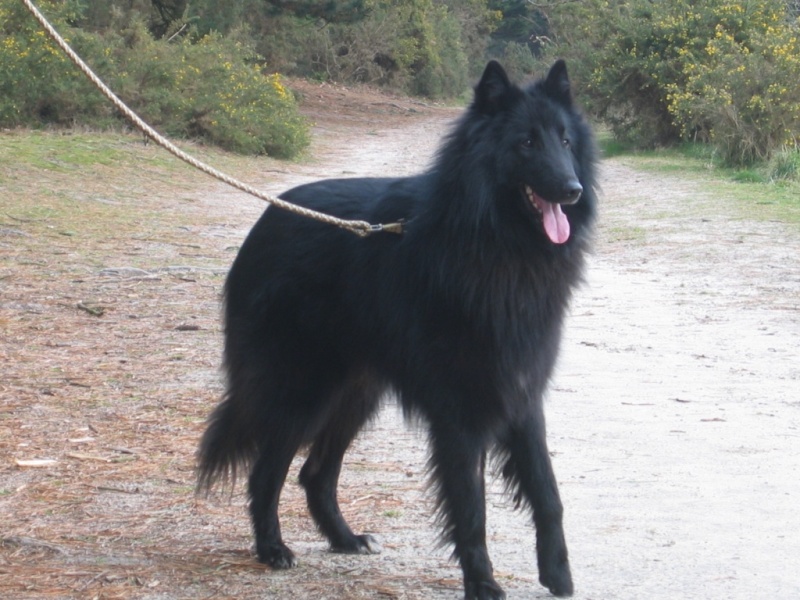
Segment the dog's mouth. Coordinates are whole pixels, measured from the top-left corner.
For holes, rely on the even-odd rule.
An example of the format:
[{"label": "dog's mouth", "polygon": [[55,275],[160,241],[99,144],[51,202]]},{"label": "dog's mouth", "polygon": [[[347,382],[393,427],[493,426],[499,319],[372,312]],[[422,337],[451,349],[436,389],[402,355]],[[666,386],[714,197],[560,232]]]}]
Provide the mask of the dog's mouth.
[{"label": "dog's mouth", "polygon": [[570,234],[570,224],[566,216],[562,210],[560,204],[548,202],[536,194],[527,184],[524,188],[526,196],[537,213],[542,216],[542,221],[545,232],[553,244],[562,244],[568,241]]}]

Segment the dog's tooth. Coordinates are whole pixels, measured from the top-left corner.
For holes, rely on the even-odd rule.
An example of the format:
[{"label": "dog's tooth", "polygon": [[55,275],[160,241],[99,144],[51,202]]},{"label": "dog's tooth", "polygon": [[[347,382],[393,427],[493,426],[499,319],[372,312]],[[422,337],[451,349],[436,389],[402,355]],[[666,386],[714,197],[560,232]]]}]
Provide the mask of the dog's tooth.
[{"label": "dog's tooth", "polygon": [[525,188],[525,192],[530,202],[539,214],[543,214],[541,209],[535,200],[535,194],[532,188],[526,185]]}]

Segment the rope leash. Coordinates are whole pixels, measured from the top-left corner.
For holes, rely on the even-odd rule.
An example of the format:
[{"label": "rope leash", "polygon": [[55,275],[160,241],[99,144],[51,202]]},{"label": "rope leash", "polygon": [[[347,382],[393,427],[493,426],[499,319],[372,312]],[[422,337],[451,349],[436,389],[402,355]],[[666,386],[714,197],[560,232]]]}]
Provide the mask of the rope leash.
[{"label": "rope leash", "polygon": [[107,87],[81,58],[73,50],[59,34],[30,0],[23,0],[24,4],[49,35],[71,60],[92,82],[100,90],[102,94],[140,130],[157,144],[178,158],[205,173],[231,186],[285,210],[345,229],[359,236],[364,237],[378,232],[403,233],[403,223],[373,224],[365,221],[341,219],[337,217],[299,206],[269,195],[212,167],[183,151],[161,135],[145,122]]}]

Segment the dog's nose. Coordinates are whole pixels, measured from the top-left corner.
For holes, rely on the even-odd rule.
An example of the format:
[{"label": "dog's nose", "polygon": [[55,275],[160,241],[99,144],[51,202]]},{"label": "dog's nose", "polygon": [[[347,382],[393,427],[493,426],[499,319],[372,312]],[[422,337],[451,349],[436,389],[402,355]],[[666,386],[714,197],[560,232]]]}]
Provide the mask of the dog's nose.
[{"label": "dog's nose", "polygon": [[583,188],[577,180],[566,183],[563,192],[563,201],[560,203],[567,204],[573,204],[578,201],[582,193]]}]

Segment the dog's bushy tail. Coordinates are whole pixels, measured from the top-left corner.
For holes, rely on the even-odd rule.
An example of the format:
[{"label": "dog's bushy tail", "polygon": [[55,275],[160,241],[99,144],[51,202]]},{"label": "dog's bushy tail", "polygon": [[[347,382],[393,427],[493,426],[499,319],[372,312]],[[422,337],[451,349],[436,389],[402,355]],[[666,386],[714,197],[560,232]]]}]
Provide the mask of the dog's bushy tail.
[{"label": "dog's bushy tail", "polygon": [[213,486],[220,481],[225,485],[235,486],[237,473],[250,465],[257,456],[258,451],[257,444],[248,427],[242,425],[242,421],[239,417],[234,399],[229,394],[217,407],[209,418],[207,428],[201,439],[197,455],[197,493],[208,493]]}]

